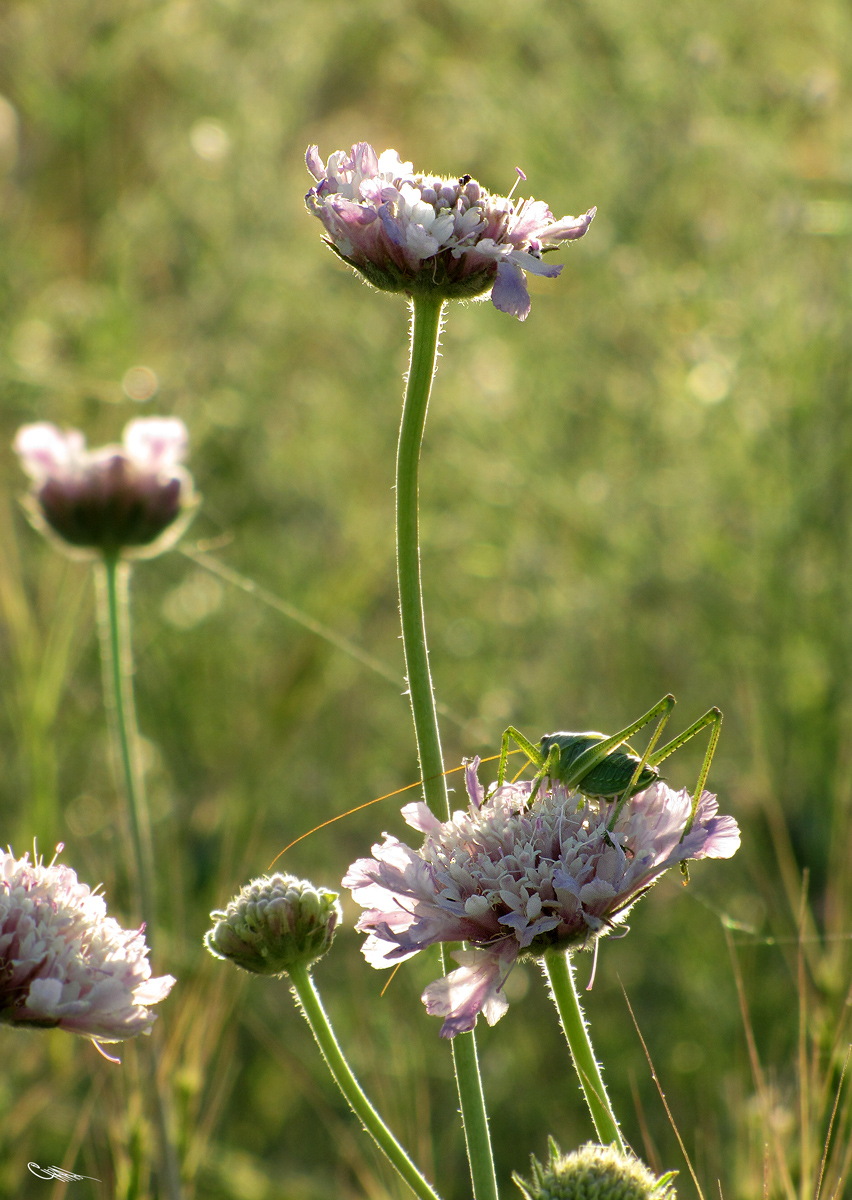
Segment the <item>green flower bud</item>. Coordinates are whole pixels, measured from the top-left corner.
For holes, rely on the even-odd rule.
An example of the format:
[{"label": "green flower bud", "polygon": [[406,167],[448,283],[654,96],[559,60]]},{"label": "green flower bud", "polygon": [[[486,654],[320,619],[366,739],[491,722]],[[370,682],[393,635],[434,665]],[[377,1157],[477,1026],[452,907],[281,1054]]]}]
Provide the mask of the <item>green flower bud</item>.
[{"label": "green flower bud", "polygon": [[676,1200],[673,1185],[674,1171],[658,1178],[639,1160],[632,1155],[622,1153],[613,1146],[603,1146],[589,1143],[574,1152],[563,1156],[552,1137],[549,1141],[550,1159],[544,1167],[532,1156],[532,1180],[526,1181],[515,1173],[513,1178],[527,1200]]},{"label": "green flower bud", "polygon": [[297,965],[308,966],[323,955],[330,947],[336,926],[342,915],[337,894],[290,875],[277,874],[264,876],[250,882],[230,901],[225,910],[211,912],[215,926],[205,934],[205,945],[214,956],[230,960],[243,969],[257,974],[280,975]]}]

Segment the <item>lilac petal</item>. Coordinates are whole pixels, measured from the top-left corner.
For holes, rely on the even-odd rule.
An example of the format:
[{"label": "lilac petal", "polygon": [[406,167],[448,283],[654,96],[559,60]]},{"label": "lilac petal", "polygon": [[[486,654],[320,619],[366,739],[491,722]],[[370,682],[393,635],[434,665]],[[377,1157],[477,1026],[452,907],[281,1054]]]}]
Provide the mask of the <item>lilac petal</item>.
[{"label": "lilac petal", "polygon": [[405,231],[402,225],[393,215],[387,205],[382,205],[378,211],[378,215],[381,219],[384,231],[390,240],[394,245],[401,246],[405,244],[406,238]]},{"label": "lilac petal", "polygon": [[39,484],[53,475],[61,474],[73,468],[73,464],[85,451],[85,439],[82,434],[75,430],[64,432],[49,422],[40,422],[20,427],[14,440],[13,447],[20,459],[24,471]]},{"label": "lilac petal", "polygon": [[480,808],[485,798],[485,790],[478,778],[478,769],[481,761],[479,756],[476,756],[467,762],[465,769],[465,778],[467,790],[471,801],[476,808]]},{"label": "lilac petal", "polygon": [[510,240],[514,243],[541,236],[541,230],[546,227],[553,220],[552,215],[546,203],[529,198],[522,203],[517,213],[511,222],[509,233]]},{"label": "lilac petal", "polygon": [[541,259],[526,251],[514,250],[509,257],[510,261],[524,270],[535,275],[553,278],[557,277],[563,270],[563,264],[546,264]]},{"label": "lilac petal", "polygon": [[408,804],[402,808],[401,813],[406,822],[413,828],[425,834],[437,834],[441,828],[441,823],[424,802],[420,801]]},{"label": "lilac petal", "polygon": [[326,178],[326,170],[323,162],[319,155],[318,146],[310,145],[306,152],[306,162],[307,168],[312,177],[319,183]]},{"label": "lilac petal", "polygon": [[564,217],[561,221],[552,223],[539,231],[538,236],[542,241],[556,241],[575,240],[583,236],[587,231],[596,214],[596,207],[592,207],[584,214],[578,217]]},{"label": "lilac petal", "polygon": [[514,960],[489,951],[473,950],[454,953],[452,958],[461,964],[459,968],[427,986],[421,997],[429,1014],[445,1017],[440,1033],[442,1037],[451,1038],[462,1032],[468,1032],[474,1028],[478,1015],[481,1011],[489,1025],[495,1024],[506,1012],[508,1003],[501,989]]},{"label": "lilac petal", "polygon": [[363,142],[352,147],[352,157],[357,173],[362,176],[369,177],[375,176],[378,170],[378,158],[374,149],[369,143]]},{"label": "lilac petal", "polygon": [[188,450],[188,431],[182,420],[175,418],[142,418],[131,421],[126,427],[123,434],[123,443],[128,456],[140,468],[154,472],[164,471],[183,461]]},{"label": "lilac petal", "polygon": [[718,801],[714,795],[705,791],[700,798],[692,828],[683,841],[684,857],[693,858],[731,858],[740,846],[740,831],[736,821],[732,816],[718,816]]},{"label": "lilac petal", "polygon": [[531,310],[531,303],[523,271],[512,263],[504,259],[500,262],[491,294],[491,300],[498,310],[514,316],[521,321],[525,320]]}]

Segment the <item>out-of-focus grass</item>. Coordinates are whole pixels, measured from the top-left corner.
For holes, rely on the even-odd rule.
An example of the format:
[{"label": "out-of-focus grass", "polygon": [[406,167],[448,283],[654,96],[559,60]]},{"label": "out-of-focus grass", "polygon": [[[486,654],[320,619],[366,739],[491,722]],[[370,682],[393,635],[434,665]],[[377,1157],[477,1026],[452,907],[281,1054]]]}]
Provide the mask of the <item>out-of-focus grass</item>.
[{"label": "out-of-focus grass", "polygon": [[[7,446],[18,424],[40,418],[82,427],[95,445],[139,413],[176,413],[189,424],[203,509],[188,537],[227,540],[218,557],[401,673],[392,550],[393,460],[407,327],[403,302],[362,288],[320,244],[318,226],[302,210],[305,144],[327,152],[365,138],[434,171],[469,172],[498,192],[512,183],[516,163],[557,215],[599,207],[590,236],[569,251],[560,281],[533,283],[533,314],[523,327],[485,305],[451,309],[424,450],[423,569],[438,697],[467,723],[443,725],[447,760],[494,751],[509,720],[534,737],[551,728],[619,728],[670,689],[680,698],[672,732],[716,702],[727,716],[710,783],[744,828],[744,848],[733,862],[696,866],[689,889],[667,878],[634,913],[629,938],[604,945],[588,1014],[630,1142],[644,1147],[631,1081],[662,1165],[682,1165],[617,984],[623,980],[707,1195],[762,1197],[764,1134],[722,920],[739,921],[744,988],[791,1179],[800,1178],[797,997],[804,986],[813,1070],[836,1082],[843,1050],[831,1050],[850,979],[850,533],[849,302],[852,160],[849,10],[837,0],[813,4],[460,2],[339,4],[225,0],[9,0],[0,15],[0,418]],[[133,574],[139,709],[161,870],[159,963],[181,980],[163,1011],[188,1176],[199,1198],[400,1194],[326,1082],[283,985],[229,978],[200,949],[208,913],[305,828],[414,779],[417,765],[406,704],[395,686],[176,552]],[[3,834],[17,849],[66,842],[65,859],[120,907],[126,902],[86,569],[64,563],[14,514],[1,519]],[[67,1037],[0,1030],[0,1195],[44,1195],[25,1162],[57,1162],[78,1143],[77,1167],[123,1196],[151,1136],[133,1108],[133,1051],[119,1071]],[[438,963],[414,960],[390,986],[361,963],[350,921],[317,977],[364,1080],[448,1198],[467,1194],[448,1055],[417,997]],[[506,1019],[479,1039],[502,1183],[553,1135],[566,1148],[592,1133],[537,974],[527,968]],[[281,865],[331,886],[383,828],[403,829],[392,800],[299,844]],[[796,953],[802,867],[810,876],[803,986]],[[692,783],[702,749],[688,747],[667,764],[673,783]],[[9,451],[0,464],[9,505],[23,482]],[[826,1129],[814,1118],[811,1171]],[[850,1142],[848,1106],[834,1136]]]}]

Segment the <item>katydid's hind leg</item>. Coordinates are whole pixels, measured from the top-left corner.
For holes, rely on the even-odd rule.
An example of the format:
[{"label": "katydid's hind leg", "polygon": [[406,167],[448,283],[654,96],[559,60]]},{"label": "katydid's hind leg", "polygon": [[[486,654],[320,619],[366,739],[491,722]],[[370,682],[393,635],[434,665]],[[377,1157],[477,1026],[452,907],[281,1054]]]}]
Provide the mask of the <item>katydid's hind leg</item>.
[{"label": "katydid's hind leg", "polygon": [[675,704],[674,695],[668,694],[638,720],[618,733],[584,751],[572,765],[571,770],[563,781],[566,787],[578,786],[587,775],[614,750],[656,718],[658,718],[658,725],[649,748],[649,752],[656,743]]},{"label": "katydid's hind leg", "polygon": [[711,734],[692,801],[690,816],[684,831],[684,837],[690,831],[698,804],[708,775],[719,737],[723,718],[723,714],[717,707],[713,707],[678,736],[651,756],[648,761],[653,766],[657,765],[706,727],[711,727]]},{"label": "katydid's hind leg", "polygon": [[679,735],[660,749],[650,755],[647,764],[653,767],[658,765],[703,729],[710,725],[714,727],[709,746],[709,759],[705,763],[706,768],[703,772],[702,786],[709,768],[719,735],[723,715],[718,708],[714,706]]},{"label": "katydid's hind leg", "polygon": [[[705,728],[711,727],[710,738],[692,799],[690,813],[680,840],[682,842],[691,829],[697,809],[709,772],[720,734],[723,716],[718,707],[713,707],[678,736],[651,757],[648,762],[655,766]],[[688,867],[685,861],[680,866],[686,883],[689,878]]]},{"label": "katydid's hind leg", "polygon": [[711,734],[692,801],[690,816],[684,831],[684,836],[689,833],[692,826],[699,802],[701,798],[719,738],[721,730],[723,715],[719,709],[715,707],[705,714],[704,725],[711,725]]},{"label": "katydid's hind leg", "polygon": [[509,743],[510,737],[524,753],[532,764],[538,767],[543,765],[543,757],[540,750],[515,728],[510,726],[504,731],[502,739],[500,760],[498,772],[498,787],[504,784],[506,767],[509,751]]}]

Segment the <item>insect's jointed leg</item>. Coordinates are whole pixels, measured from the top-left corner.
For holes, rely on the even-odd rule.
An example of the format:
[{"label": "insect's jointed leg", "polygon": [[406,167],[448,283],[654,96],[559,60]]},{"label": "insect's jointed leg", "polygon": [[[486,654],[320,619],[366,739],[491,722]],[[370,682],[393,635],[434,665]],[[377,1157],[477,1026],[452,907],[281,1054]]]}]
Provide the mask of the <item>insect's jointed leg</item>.
[{"label": "insect's jointed leg", "polygon": [[552,781],[555,777],[555,771],[558,766],[560,755],[560,750],[558,745],[554,744],[551,748],[546,759],[540,767],[533,780],[533,784],[528,802],[532,804],[536,797],[539,788],[544,778],[549,777]]},{"label": "insect's jointed leg", "polygon": [[514,727],[510,726],[503,733],[497,783],[498,788],[504,784],[506,764],[509,752],[508,746],[510,737],[526,755],[529,761],[538,768],[543,765],[543,757],[541,751]]},{"label": "insect's jointed leg", "polygon": [[630,737],[652,721],[656,717],[660,718],[654,741],[658,737],[675,703],[674,695],[669,694],[661,699],[656,705],[638,720],[618,733],[584,751],[572,765],[571,770],[563,781],[566,787],[570,788],[580,784],[583,778],[587,775],[614,750],[624,744]]}]

